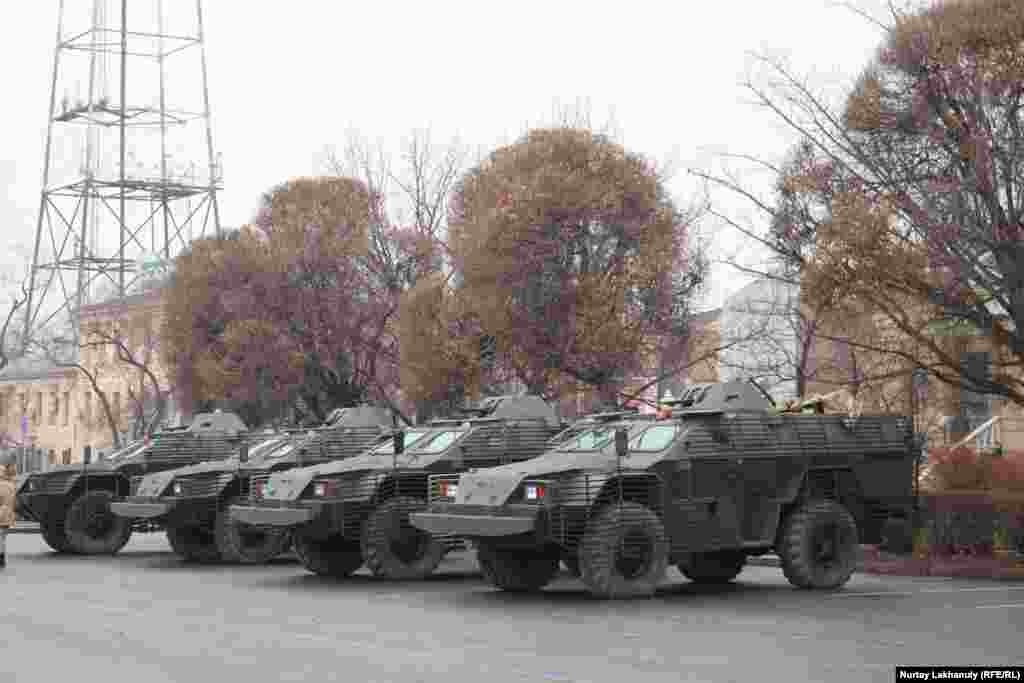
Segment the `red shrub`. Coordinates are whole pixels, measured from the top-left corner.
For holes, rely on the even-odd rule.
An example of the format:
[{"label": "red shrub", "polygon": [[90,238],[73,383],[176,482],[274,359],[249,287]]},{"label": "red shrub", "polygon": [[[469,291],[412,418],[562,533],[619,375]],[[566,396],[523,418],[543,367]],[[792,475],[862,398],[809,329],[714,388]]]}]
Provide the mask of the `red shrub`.
[{"label": "red shrub", "polygon": [[928,457],[930,475],[937,490],[983,490],[989,488],[992,480],[991,464],[992,458],[987,456],[979,456],[977,452],[967,447],[960,447],[955,449],[941,448],[929,450]]}]

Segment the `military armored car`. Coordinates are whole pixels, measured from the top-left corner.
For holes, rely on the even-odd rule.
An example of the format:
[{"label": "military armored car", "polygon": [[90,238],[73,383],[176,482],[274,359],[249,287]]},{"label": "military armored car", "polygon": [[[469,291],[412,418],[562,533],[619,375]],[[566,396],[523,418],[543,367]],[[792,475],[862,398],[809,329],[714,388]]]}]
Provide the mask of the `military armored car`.
[{"label": "military armored car", "polygon": [[273,473],[304,465],[347,458],[362,452],[393,428],[393,418],[388,411],[371,405],[337,409],[320,428],[293,433],[281,438],[260,453],[240,453],[238,457],[218,462],[205,463],[149,476],[139,486],[134,496],[113,506],[114,513],[126,517],[158,520],[165,527],[172,550],[184,560],[200,562],[222,561],[249,564],[269,561],[286,550],[290,540],[286,529],[236,524],[230,519],[230,505],[247,501],[254,490],[259,490]]},{"label": "military armored car", "polygon": [[729,582],[740,574],[748,556],[777,551],[787,580],[801,588],[833,589],[845,584],[854,569],[859,542],[878,542],[882,524],[889,519],[910,517],[913,507],[912,482],[917,449],[909,417],[800,414],[776,412],[751,383],[736,381],[694,386],[655,420],[610,422],[584,432],[535,460],[462,474],[452,502],[435,502],[410,518],[415,527],[435,535],[456,534],[473,540],[484,576],[498,588],[513,591],[539,590],[557,574],[559,558],[572,557],[588,590],[597,597],[612,598],[652,595],[670,563],[695,582]]},{"label": "military armored car", "polygon": [[135,443],[97,462],[60,466],[45,472],[31,474],[20,484],[16,507],[25,518],[39,523],[44,540],[54,550],[79,554],[114,554],[128,542],[133,531],[155,531],[160,527],[143,520],[125,519],[112,514],[111,503],[131,494],[145,475],[204,461],[230,457],[244,444],[257,442],[267,437],[249,433],[241,419],[233,413],[215,412],[197,415],[190,426],[169,429],[156,434],[147,442]]},{"label": "military armored car", "polygon": [[408,513],[426,508],[430,495],[431,475],[453,475],[472,467],[484,467],[533,458],[547,449],[550,438],[562,428],[552,407],[537,396],[500,396],[485,399],[463,419],[438,420],[401,432],[356,458],[272,475],[252,503],[231,508],[234,518],[245,524],[293,528],[294,550],[305,568],[315,574],[342,577],[350,575],[365,564],[376,576],[398,579],[422,578],[432,573],[446,553],[461,546],[461,540],[450,535],[428,535],[409,526]]}]

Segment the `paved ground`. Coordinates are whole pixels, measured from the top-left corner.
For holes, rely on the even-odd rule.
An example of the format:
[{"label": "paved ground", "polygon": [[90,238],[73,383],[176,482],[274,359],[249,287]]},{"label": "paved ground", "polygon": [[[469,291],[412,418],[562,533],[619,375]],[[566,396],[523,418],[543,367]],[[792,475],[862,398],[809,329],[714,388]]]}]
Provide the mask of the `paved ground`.
[{"label": "paved ground", "polygon": [[138,535],[120,556],[105,558],[67,557],[50,553],[36,533],[9,537],[9,566],[0,576],[0,681],[89,681],[144,683],[226,681],[350,681],[354,682],[455,681],[655,682],[704,681],[892,681],[896,664],[1024,665],[1024,584],[942,579],[888,578],[856,575],[845,591],[824,595],[793,590],[773,567],[748,567],[737,585],[708,589],[692,585],[673,571],[661,593],[653,600],[611,603],[590,600],[570,577],[558,580],[544,595],[518,596],[496,592],[479,579],[469,555],[450,558],[432,581],[396,584],[359,576],[340,582],[319,579],[289,560],[258,567],[188,567],[175,560],[161,535]]}]

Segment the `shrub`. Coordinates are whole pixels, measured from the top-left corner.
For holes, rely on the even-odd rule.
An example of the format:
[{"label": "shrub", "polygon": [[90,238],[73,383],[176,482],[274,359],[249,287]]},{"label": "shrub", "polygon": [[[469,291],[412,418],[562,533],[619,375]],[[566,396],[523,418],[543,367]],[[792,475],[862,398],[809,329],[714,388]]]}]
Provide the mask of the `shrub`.
[{"label": "shrub", "polygon": [[976,451],[966,447],[960,447],[955,449],[942,448],[929,450],[928,456],[929,462],[928,466],[930,483],[936,491],[966,490],[984,490],[990,488],[992,480],[992,457],[979,455]]},{"label": "shrub", "polygon": [[1024,451],[1005,451],[1002,457],[993,458],[991,471],[992,483],[992,488],[1007,491],[1024,492]]}]

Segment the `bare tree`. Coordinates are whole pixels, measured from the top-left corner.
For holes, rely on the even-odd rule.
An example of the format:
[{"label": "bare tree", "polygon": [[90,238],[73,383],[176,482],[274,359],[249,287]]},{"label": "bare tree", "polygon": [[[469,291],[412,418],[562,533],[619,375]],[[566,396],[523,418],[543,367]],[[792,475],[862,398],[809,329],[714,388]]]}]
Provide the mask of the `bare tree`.
[{"label": "bare tree", "polygon": [[127,321],[127,325],[134,325],[134,329],[141,333],[141,351],[131,349],[124,329],[120,324],[112,330],[97,326],[89,326],[83,333],[80,348],[85,349],[113,348],[117,361],[130,367],[137,376],[134,383],[130,379],[127,384],[128,397],[133,405],[133,412],[136,417],[132,438],[136,439],[154,433],[160,423],[165,418],[171,388],[161,381],[154,369],[153,363],[156,358],[157,334],[153,326],[137,321]]},{"label": "bare tree", "polygon": [[17,318],[19,311],[25,307],[28,299],[28,285],[27,280],[23,280],[20,285],[19,290],[13,297],[9,308],[0,328],[0,371],[7,367],[14,352],[13,348],[21,348],[21,344],[14,343],[15,332],[11,327],[12,322]]}]

